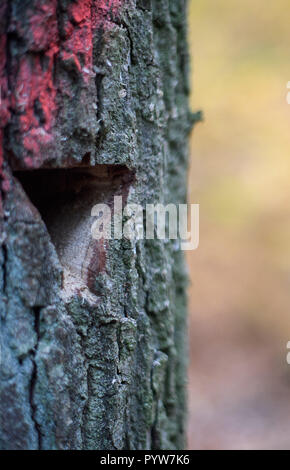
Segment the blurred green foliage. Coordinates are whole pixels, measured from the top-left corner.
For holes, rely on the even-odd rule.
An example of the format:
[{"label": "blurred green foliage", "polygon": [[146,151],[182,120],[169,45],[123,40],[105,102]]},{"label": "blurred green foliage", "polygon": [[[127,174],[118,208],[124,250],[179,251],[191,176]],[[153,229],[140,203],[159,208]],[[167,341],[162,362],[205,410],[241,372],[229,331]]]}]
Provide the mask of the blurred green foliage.
[{"label": "blurred green foliage", "polygon": [[[290,337],[289,291],[290,275],[290,252],[289,248],[290,230],[290,107],[286,101],[287,90],[286,85],[290,78],[290,31],[289,27],[290,5],[288,0],[279,0],[269,3],[259,0],[246,0],[242,2],[223,0],[189,0],[189,38],[193,61],[191,105],[193,109],[202,108],[204,112],[204,123],[198,125],[194,133],[191,148],[191,172],[190,181],[191,201],[200,203],[201,217],[200,249],[189,257],[194,288],[191,292],[192,309],[213,316],[221,309],[233,316],[239,315],[262,328],[269,328],[283,338]],[[218,295],[213,306],[209,298],[211,289]]]}]

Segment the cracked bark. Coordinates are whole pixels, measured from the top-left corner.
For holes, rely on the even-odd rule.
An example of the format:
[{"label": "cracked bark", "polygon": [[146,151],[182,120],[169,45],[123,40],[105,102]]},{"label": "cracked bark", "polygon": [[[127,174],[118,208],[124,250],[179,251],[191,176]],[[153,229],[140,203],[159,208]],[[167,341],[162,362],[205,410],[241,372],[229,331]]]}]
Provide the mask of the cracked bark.
[{"label": "cracked bark", "polygon": [[90,238],[90,211],[95,202],[111,202],[117,194],[130,203],[182,203],[186,202],[187,136],[197,117],[189,112],[187,75],[188,59],[186,40],[186,0],[30,0],[4,0],[0,7],[0,34],[1,50],[0,73],[1,88],[0,165],[1,189],[0,213],[1,415],[0,445],[2,449],[170,449],[184,448],[186,359],[186,276],[183,257],[178,242],[113,240],[94,243]]},{"label": "cracked bark", "polygon": [[[40,338],[39,331],[40,310],[37,306],[33,309],[35,317],[34,324],[34,328],[36,333],[37,341],[33,351],[31,351],[32,360],[33,364],[33,368],[30,382],[29,397],[30,404],[31,408],[31,417],[34,424],[38,439],[38,449],[41,450],[42,448],[40,427],[38,423],[36,418],[36,414],[37,406],[34,398],[35,386],[37,379],[37,365],[35,359],[38,350],[38,346]],[[22,360],[19,361],[22,363]]]}]

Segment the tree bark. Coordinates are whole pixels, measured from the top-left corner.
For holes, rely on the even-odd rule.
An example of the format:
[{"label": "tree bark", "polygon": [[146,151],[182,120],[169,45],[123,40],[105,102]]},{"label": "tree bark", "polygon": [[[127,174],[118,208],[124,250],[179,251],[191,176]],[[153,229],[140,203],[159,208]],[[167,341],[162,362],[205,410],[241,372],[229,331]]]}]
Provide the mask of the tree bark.
[{"label": "tree bark", "polygon": [[125,203],[186,203],[187,137],[195,118],[188,110],[188,55],[186,39],[186,0],[2,0],[0,8],[0,55],[1,104],[0,157],[1,190],[0,213],[1,240],[0,263],[1,361],[1,421],[0,440],[2,449],[184,449],[186,363],[187,359],[186,328],[186,292],[187,279],[183,257],[178,241],[144,240],[92,240],[90,233],[92,207],[97,201],[112,204],[114,196],[121,195]]}]

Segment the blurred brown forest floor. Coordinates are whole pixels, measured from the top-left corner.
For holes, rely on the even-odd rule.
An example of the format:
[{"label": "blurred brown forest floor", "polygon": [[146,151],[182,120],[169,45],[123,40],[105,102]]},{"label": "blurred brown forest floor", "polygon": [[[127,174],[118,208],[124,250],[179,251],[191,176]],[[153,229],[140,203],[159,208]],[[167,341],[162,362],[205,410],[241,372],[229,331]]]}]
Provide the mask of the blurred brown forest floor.
[{"label": "blurred brown forest floor", "polygon": [[192,108],[204,110],[205,122],[197,127],[193,136],[191,148],[190,198],[192,203],[200,203],[200,248],[188,255],[192,284],[190,290],[190,362],[188,448],[193,449],[290,449],[290,367],[286,362],[286,345],[290,338],[290,143],[290,107],[286,102],[286,85],[290,78],[290,32],[289,27],[290,7],[289,0],[280,0],[267,4],[261,0],[247,0],[239,3],[226,0],[190,0],[189,36],[193,59],[192,82]]}]

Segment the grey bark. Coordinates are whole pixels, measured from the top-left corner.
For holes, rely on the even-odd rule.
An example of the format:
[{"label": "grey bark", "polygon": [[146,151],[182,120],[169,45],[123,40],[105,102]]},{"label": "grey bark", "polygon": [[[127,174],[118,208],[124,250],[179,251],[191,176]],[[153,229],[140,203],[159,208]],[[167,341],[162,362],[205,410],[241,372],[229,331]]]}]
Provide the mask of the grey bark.
[{"label": "grey bark", "polygon": [[[187,354],[186,323],[186,297],[187,275],[179,242],[154,240],[94,242],[90,237],[91,209],[95,202],[111,203],[114,195],[122,195],[125,201],[132,203],[186,203],[187,138],[195,118],[188,110],[188,55],[186,39],[186,0],[133,0],[111,2],[110,7],[104,7],[105,1],[28,1],[12,0],[3,3],[0,30],[5,48],[0,76],[2,85],[2,185],[0,273],[1,350],[1,419],[0,444],[2,449],[177,449],[185,447],[186,374]],[[79,7],[88,5],[90,17]],[[87,52],[81,47],[87,40]]]}]

